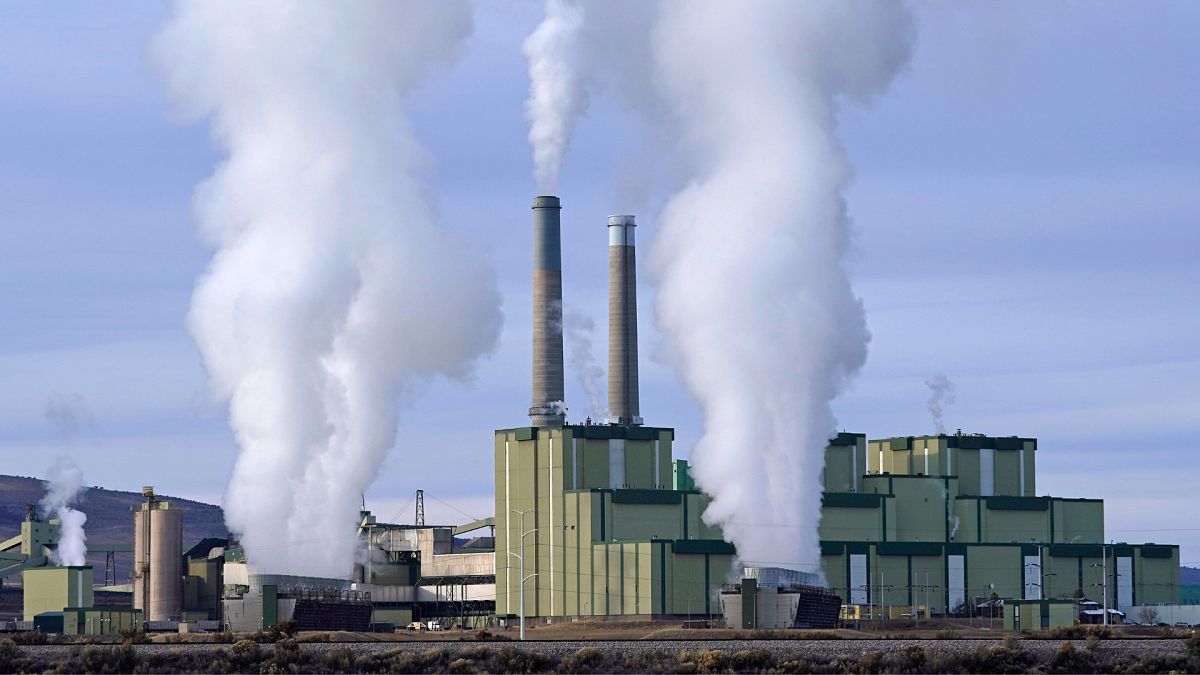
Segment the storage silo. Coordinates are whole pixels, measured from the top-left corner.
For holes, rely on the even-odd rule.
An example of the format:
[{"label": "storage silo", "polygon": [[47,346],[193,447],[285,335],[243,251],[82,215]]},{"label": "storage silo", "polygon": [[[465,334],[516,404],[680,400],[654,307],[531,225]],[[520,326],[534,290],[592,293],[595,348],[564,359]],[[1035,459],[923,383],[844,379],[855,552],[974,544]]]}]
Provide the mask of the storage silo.
[{"label": "storage silo", "polygon": [[182,510],[172,507],[170,502],[158,500],[152,488],[148,486],[142,489],[145,500],[134,513],[134,608],[143,610],[147,621],[179,620],[182,608]]}]

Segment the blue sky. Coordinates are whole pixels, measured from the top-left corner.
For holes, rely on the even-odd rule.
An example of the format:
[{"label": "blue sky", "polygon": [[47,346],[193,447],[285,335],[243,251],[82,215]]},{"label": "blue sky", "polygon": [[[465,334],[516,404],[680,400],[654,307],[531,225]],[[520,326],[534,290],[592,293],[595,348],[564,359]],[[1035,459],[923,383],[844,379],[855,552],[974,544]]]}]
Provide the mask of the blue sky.
[{"label": "blue sky", "polygon": [[[1200,474],[1200,147],[1200,4],[1132,3],[918,3],[919,40],[909,72],[871,109],[845,108],[839,126],[858,175],[847,196],[857,241],[850,265],[873,335],[867,367],[835,407],[841,426],[874,437],[928,433],[925,379],[942,371],[957,384],[957,402],[946,409],[947,426],[971,432],[1039,437],[1039,493],[1104,498],[1111,539],[1183,543],[1185,563],[1200,564],[1195,476]],[[183,323],[193,283],[210,258],[190,215],[191,192],[220,159],[203,124],[178,124],[146,60],[146,43],[167,15],[154,3],[82,4],[6,2],[0,11],[0,472],[40,476],[59,452],[73,455],[91,483],[124,490],[155,483],[161,492],[217,501],[237,450]],[[417,133],[437,162],[430,179],[445,223],[482,241],[499,273],[506,319],[501,345],[470,386],[437,382],[402,416],[400,440],[367,498],[369,507],[391,517],[417,488],[474,516],[491,514],[491,429],[523,424],[528,403],[529,199],[535,192],[522,109],[528,83],[518,46],[541,17],[535,3],[487,3],[478,5],[475,33],[458,64],[424,84],[409,106]],[[641,188],[643,128],[603,96],[582,121],[563,173],[565,303],[597,321],[594,349],[604,355],[605,215],[637,212],[642,243],[651,241],[662,196]],[[649,423],[677,427],[677,455],[685,456],[698,436],[699,412],[670,369],[656,362],[652,286],[642,286],[643,414]],[[73,433],[47,419],[47,407],[65,402],[82,413]],[[430,518],[462,520],[457,511],[431,499]],[[568,402],[583,410],[579,382],[568,382]]]}]

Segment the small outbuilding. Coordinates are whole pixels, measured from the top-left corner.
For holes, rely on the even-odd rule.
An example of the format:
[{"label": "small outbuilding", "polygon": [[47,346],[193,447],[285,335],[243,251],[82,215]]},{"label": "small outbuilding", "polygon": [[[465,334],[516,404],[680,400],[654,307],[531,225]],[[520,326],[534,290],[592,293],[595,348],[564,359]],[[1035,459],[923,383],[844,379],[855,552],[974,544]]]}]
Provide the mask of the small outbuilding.
[{"label": "small outbuilding", "polygon": [[1075,602],[1071,600],[1047,600],[1008,600],[1004,605],[1004,628],[1010,630],[1044,630],[1075,625]]}]

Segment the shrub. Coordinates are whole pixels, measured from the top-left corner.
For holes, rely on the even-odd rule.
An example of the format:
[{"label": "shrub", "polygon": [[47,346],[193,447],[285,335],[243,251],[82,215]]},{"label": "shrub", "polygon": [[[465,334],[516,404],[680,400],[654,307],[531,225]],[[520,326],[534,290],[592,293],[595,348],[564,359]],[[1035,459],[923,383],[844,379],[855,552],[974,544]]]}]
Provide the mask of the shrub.
[{"label": "shrub", "polygon": [[729,658],[724,652],[716,650],[705,650],[696,654],[694,661],[700,672],[708,673],[725,671],[729,665]]},{"label": "shrub", "polygon": [[908,645],[903,652],[902,665],[903,672],[922,672],[925,668],[928,661],[929,661],[928,654],[924,647],[917,645]]},{"label": "shrub", "polygon": [[1196,666],[1190,666],[1185,658],[1179,656],[1147,655],[1126,667],[1125,672],[1132,673],[1142,673],[1151,674],[1173,672],[1198,672]]},{"label": "shrub", "polygon": [[940,640],[949,640],[958,639],[959,635],[958,631],[951,629],[944,629],[937,631],[936,638]]},{"label": "shrub", "polygon": [[1076,649],[1071,641],[1064,641],[1048,662],[1046,668],[1049,673],[1096,673],[1097,663],[1094,654],[1090,651]]},{"label": "shrub", "polygon": [[39,631],[30,631],[13,634],[12,640],[15,644],[22,645],[44,645],[51,642],[47,635]]},{"label": "shrub", "polygon": [[1006,638],[1004,645],[987,648],[980,648],[965,654],[952,654],[938,656],[928,669],[934,672],[997,673],[1024,673],[1031,669],[1035,659],[1029,652],[1019,647],[1019,642],[1014,639],[1010,640]]},{"label": "shrub", "polygon": [[102,647],[89,645],[83,648],[79,655],[78,671],[89,673],[121,673],[132,672],[136,664],[136,660],[131,646],[125,645],[118,647]]},{"label": "shrub", "polygon": [[0,672],[7,673],[16,672],[15,663],[21,658],[21,651],[11,639],[0,640]]},{"label": "shrub", "polygon": [[148,643],[149,641],[144,632],[140,629],[130,628],[130,629],[121,629],[118,634],[124,643],[131,644],[141,644]]},{"label": "shrub", "polygon": [[781,673],[809,674],[814,672],[813,664],[804,658],[799,658],[795,659],[791,659],[781,662],[776,666],[776,670]]},{"label": "shrub", "polygon": [[860,656],[856,667],[851,664],[854,672],[872,673],[885,672],[889,669],[886,666],[884,654],[878,651],[871,651]]},{"label": "shrub", "polygon": [[599,649],[592,647],[585,647],[561,659],[557,666],[557,671],[564,673],[579,673],[606,672],[613,669],[606,667],[604,655]]},{"label": "shrub", "polygon": [[1185,650],[1191,657],[1200,659],[1200,634],[1197,634],[1185,641]]},{"label": "shrub", "polygon": [[505,646],[501,649],[494,660],[493,666],[487,669],[493,671],[513,673],[524,673],[545,672],[551,670],[553,663],[550,658],[538,652],[529,652]]},{"label": "shrub", "polygon": [[736,672],[761,672],[771,667],[774,663],[774,659],[770,652],[760,649],[758,650],[742,650],[734,653],[730,659],[730,667]]},{"label": "shrub", "polygon": [[1090,636],[1094,636],[1098,639],[1109,639],[1113,637],[1113,630],[1107,626],[1099,625],[1074,625],[1072,626],[1056,627],[1051,629],[1045,634],[1047,638],[1057,640],[1074,640],[1085,639]]},{"label": "shrub", "polygon": [[250,670],[249,666],[253,664],[257,664],[260,659],[260,649],[258,643],[252,640],[247,639],[243,639],[234,643],[230,651],[230,660],[233,665],[235,670],[243,672]]},{"label": "shrub", "polygon": [[[297,642],[291,638],[285,638],[278,641],[274,646],[272,661],[274,665],[278,666],[281,672],[297,672],[304,662],[304,655]],[[295,669],[291,668],[294,664]]]}]

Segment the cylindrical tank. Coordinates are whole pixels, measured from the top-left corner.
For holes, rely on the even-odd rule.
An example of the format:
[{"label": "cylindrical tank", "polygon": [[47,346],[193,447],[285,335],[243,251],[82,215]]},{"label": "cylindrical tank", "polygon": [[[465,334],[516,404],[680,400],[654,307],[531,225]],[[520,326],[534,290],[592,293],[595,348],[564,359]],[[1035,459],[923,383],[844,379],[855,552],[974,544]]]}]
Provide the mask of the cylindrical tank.
[{"label": "cylindrical tank", "polygon": [[554,196],[538,196],[533,201],[534,242],[532,333],[532,403],[529,413],[533,427],[561,426],[565,423],[562,312],[562,289],[560,227],[560,200]]},{"label": "cylindrical tank", "polygon": [[611,421],[625,425],[641,424],[639,399],[636,286],[635,219],[634,215],[614,215],[608,217],[609,251],[609,405]]},{"label": "cylindrical tank", "polygon": [[149,542],[149,513],[144,504],[139,508],[134,509],[134,541],[133,554],[134,558],[133,579],[133,608],[145,611],[148,601],[150,557]]},{"label": "cylindrical tank", "polygon": [[169,502],[158,501],[150,488],[145,488],[147,500],[134,511],[134,550],[133,607],[144,611],[145,621],[179,620],[182,609],[182,510],[171,507]]},{"label": "cylindrical tank", "polygon": [[149,606],[146,616],[149,621],[179,620],[182,608],[182,510],[169,508],[169,504],[160,504],[164,507],[150,510],[150,571]]}]

